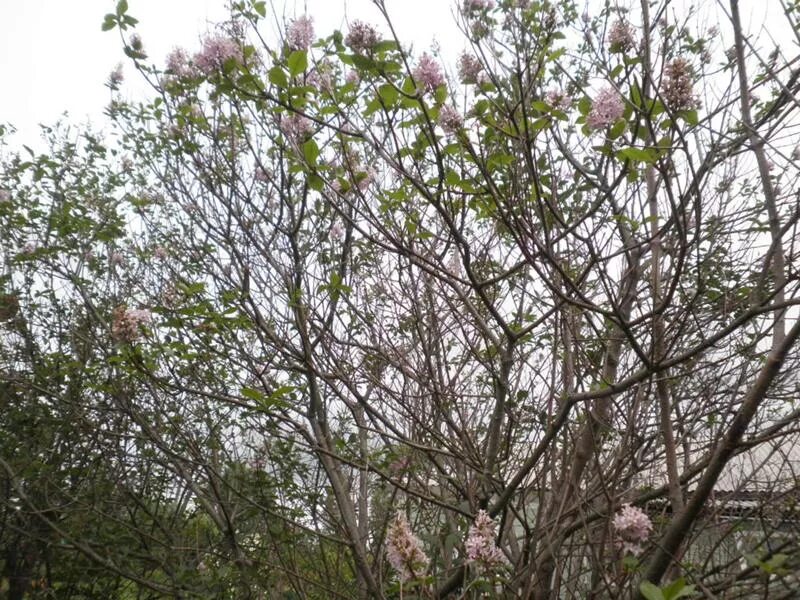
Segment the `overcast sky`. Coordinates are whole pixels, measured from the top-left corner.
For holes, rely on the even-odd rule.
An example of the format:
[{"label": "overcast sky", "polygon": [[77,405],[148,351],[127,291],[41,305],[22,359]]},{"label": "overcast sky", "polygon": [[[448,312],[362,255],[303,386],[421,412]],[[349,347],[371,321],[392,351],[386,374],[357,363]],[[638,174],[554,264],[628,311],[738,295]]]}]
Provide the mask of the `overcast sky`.
[{"label": "overcast sky", "polygon": [[[116,0],[0,0],[0,122],[13,124],[18,129],[17,142],[35,145],[39,135],[38,123],[53,124],[65,110],[69,112],[71,122],[85,123],[88,118],[97,126],[103,123],[102,113],[110,98],[110,91],[103,86],[110,72],[118,62],[126,62],[117,31],[102,32],[100,27],[104,14],[114,10]],[[140,20],[137,30],[142,37],[150,59],[159,63],[174,46],[182,46],[192,51],[197,48],[201,36],[214,23],[226,18],[225,0],[129,0],[129,13]],[[385,0],[401,38],[424,50],[437,40],[447,50],[446,57],[455,57],[465,45],[457,32],[452,15],[455,0]],[[369,0],[273,0],[279,11],[278,22],[306,12],[314,17],[317,34],[326,34],[335,28],[344,28],[345,20],[358,18],[377,24],[383,22]],[[742,2],[743,19],[757,32],[764,23],[780,22],[770,11],[781,9],[778,0],[746,1]],[[698,22],[706,19],[720,6],[715,0],[697,0],[693,3],[701,7]],[[125,91],[135,96],[144,86],[128,65]],[[600,0],[586,0],[588,6]]]},{"label": "overcast sky", "polygon": [[[128,62],[122,51],[118,31],[101,32],[103,15],[114,10],[116,0],[0,0],[0,123],[10,123],[18,129],[16,142],[36,145],[39,137],[38,123],[53,124],[64,111],[69,111],[71,122],[102,124],[102,113],[110,98],[110,92],[104,85],[110,72],[118,62]],[[137,27],[151,60],[161,63],[165,55],[175,46],[183,46],[192,51],[198,47],[201,35],[227,16],[225,0],[129,0],[129,14],[141,21]],[[441,39],[448,26],[453,33],[452,0],[388,0],[387,4],[401,36],[422,47],[428,47],[435,38]],[[316,32],[321,35],[344,26],[344,16],[380,23],[381,19],[369,0],[325,0],[289,1],[274,0],[280,11],[278,21],[307,12],[314,17]],[[135,95],[137,75],[126,64],[127,90]]]}]

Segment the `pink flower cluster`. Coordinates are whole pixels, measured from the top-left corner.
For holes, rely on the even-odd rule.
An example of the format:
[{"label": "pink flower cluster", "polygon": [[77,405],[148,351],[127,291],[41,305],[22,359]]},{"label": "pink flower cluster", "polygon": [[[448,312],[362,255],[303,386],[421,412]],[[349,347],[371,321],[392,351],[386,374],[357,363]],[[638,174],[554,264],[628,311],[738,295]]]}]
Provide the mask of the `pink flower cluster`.
[{"label": "pink flower cluster", "polygon": [[460,112],[449,104],[444,104],[439,111],[438,123],[447,134],[456,134],[463,126],[463,118]]},{"label": "pink flower cluster", "polygon": [[593,130],[601,129],[609,126],[622,117],[624,113],[624,103],[623,99],[617,90],[610,86],[607,86],[598,93],[593,102],[589,113],[586,120],[588,127]]},{"label": "pink flower cluster", "polygon": [[280,120],[279,127],[288,140],[294,144],[298,145],[304,142],[311,134],[313,130],[311,121],[306,117],[297,113],[293,113],[283,115]]},{"label": "pink flower cluster", "polygon": [[649,518],[641,509],[625,504],[615,516],[613,520],[613,526],[619,537],[617,543],[624,553],[639,554],[642,550],[642,545],[648,538],[652,531],[653,527]]},{"label": "pink flower cluster", "polygon": [[357,20],[352,25],[344,41],[347,46],[357,53],[366,53],[373,49],[379,41],[377,31],[370,25]]},{"label": "pink flower cluster", "polygon": [[185,49],[178,47],[172,50],[167,56],[166,61],[166,68],[172,75],[178,78],[188,78],[194,76],[195,72],[190,64],[189,57]]},{"label": "pink flower cluster", "polygon": [[[196,54],[194,58],[194,62],[198,70],[203,74],[208,76],[221,70],[228,61],[233,60],[240,65],[243,61],[242,49],[240,43],[231,38],[215,35],[204,39],[201,51]],[[176,76],[181,69],[175,70]]]},{"label": "pink flower cluster", "polygon": [[463,9],[466,13],[493,9],[495,6],[495,2],[492,0],[465,0],[463,5]]},{"label": "pink flower cluster", "polygon": [[568,109],[572,103],[572,98],[562,90],[551,90],[546,93],[545,99],[546,103],[555,109],[564,110]]},{"label": "pink flower cluster", "polygon": [[445,79],[438,62],[433,59],[429,54],[423,53],[412,74],[420,90],[424,92],[434,92],[437,88],[445,83]]},{"label": "pink flower cluster", "polygon": [[116,339],[123,341],[130,342],[135,341],[140,335],[142,326],[148,324],[151,320],[151,315],[150,311],[143,309],[128,309],[124,304],[114,309],[112,316],[112,336]]},{"label": "pink flower cluster", "polygon": [[485,510],[480,510],[477,515],[474,524],[470,527],[465,545],[468,560],[483,569],[490,570],[506,565],[507,561],[505,556],[495,543],[496,533],[496,524]]},{"label": "pink flower cluster", "polygon": [[691,110],[699,107],[699,100],[693,92],[693,78],[690,64],[685,58],[675,58],[665,66],[661,89],[661,93],[665,103],[671,110]]},{"label": "pink flower cluster", "polygon": [[427,569],[429,560],[422,548],[421,542],[412,532],[409,524],[404,515],[398,513],[388,529],[387,536],[387,559],[402,581],[419,578]]},{"label": "pink flower cluster", "polygon": [[486,76],[483,71],[483,67],[479,60],[473,55],[463,52],[458,61],[458,71],[460,79],[463,84],[478,84],[482,83],[486,80]]},{"label": "pink flower cluster", "polygon": [[109,76],[109,86],[113,89],[115,89],[123,82],[124,78],[123,67],[120,62],[112,71]]},{"label": "pink flower cluster", "polygon": [[304,15],[292,21],[287,28],[286,37],[286,43],[291,50],[307,50],[314,40],[313,18]]},{"label": "pink flower cluster", "polygon": [[617,19],[611,26],[609,30],[608,37],[609,49],[612,51],[623,52],[627,52],[633,49],[636,45],[633,28],[629,22],[623,19]]}]

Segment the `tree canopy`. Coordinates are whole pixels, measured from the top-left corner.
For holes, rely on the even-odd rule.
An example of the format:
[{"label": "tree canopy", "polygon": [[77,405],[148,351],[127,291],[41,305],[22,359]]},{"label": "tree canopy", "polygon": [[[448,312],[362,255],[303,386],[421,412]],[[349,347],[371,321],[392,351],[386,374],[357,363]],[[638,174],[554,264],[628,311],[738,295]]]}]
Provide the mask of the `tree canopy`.
[{"label": "tree canopy", "polygon": [[44,129],[47,152],[17,146],[11,126],[3,127],[0,152],[0,483],[0,587],[12,598],[680,598],[791,598],[800,584],[798,390],[798,239],[800,3],[782,0],[777,29],[794,38],[774,47],[732,0],[716,6],[717,21],[677,0],[589,3],[586,11],[573,0],[465,0],[455,8],[464,53],[452,65],[435,49],[411,48],[392,28],[392,3],[376,0],[382,23],[350,22],[342,31],[316,32],[311,14],[282,21],[274,5],[253,0],[231,2],[231,15],[192,47],[155,58],[136,32],[135,4],[120,0],[101,26],[119,37],[129,65],[152,86],[144,97],[127,98],[122,69],[110,74],[109,128],[101,133],[66,122]]}]

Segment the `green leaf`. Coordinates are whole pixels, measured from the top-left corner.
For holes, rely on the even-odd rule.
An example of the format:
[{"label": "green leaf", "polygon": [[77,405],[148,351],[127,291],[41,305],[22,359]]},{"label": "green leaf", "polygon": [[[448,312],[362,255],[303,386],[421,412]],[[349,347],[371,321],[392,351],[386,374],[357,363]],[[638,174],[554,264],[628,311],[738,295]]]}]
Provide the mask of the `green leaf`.
[{"label": "green leaf", "polygon": [[590,112],[591,108],[591,101],[588,97],[584,96],[578,103],[578,109],[581,115],[586,116]]},{"label": "green leaf", "polygon": [[385,40],[377,43],[373,48],[373,52],[378,53],[385,52],[385,51],[397,49],[397,43],[392,40]]},{"label": "green leaf", "polygon": [[289,56],[287,62],[291,76],[297,76],[303,73],[307,69],[308,65],[307,52],[304,50],[295,50]]},{"label": "green leaf", "polygon": [[691,595],[694,591],[694,586],[687,586],[684,578],[680,578],[661,588],[665,600],[676,600],[682,597]]},{"label": "green leaf", "polygon": [[316,191],[320,191],[324,188],[325,184],[324,180],[320,176],[315,173],[311,173],[308,177],[307,181],[310,188]]},{"label": "green leaf", "polygon": [[127,12],[128,8],[128,4],[127,0],[119,0],[117,4],[116,11],[117,15],[120,16]]},{"label": "green leaf", "polygon": [[108,31],[112,29],[116,26],[117,20],[115,15],[111,14],[106,14],[103,22],[101,26],[101,31]]},{"label": "green leaf", "polygon": [[648,581],[642,581],[639,587],[640,593],[648,600],[667,600],[659,587]]},{"label": "green leaf", "polygon": [[609,139],[615,140],[622,135],[626,128],[627,122],[622,119],[618,119],[611,128],[608,135]]},{"label": "green leaf", "polygon": [[288,79],[286,74],[281,67],[275,66],[269,70],[268,74],[268,78],[271,83],[276,86],[280,88],[284,88],[288,87]]},{"label": "green leaf", "polygon": [[317,144],[313,139],[308,139],[303,145],[303,154],[305,159],[308,164],[312,166],[316,165],[317,159],[320,153],[319,148]]},{"label": "green leaf", "polygon": [[698,114],[697,110],[689,110],[685,111],[682,111],[678,114],[691,126],[695,126],[699,123]]},{"label": "green leaf", "polygon": [[646,149],[633,147],[628,147],[617,151],[616,155],[621,160],[629,160],[633,162],[639,162],[652,163],[657,160],[657,152],[650,148]]},{"label": "green leaf", "polygon": [[642,99],[640,90],[637,85],[632,85],[630,90],[631,98],[631,103],[638,108],[642,108]]},{"label": "green leaf", "polygon": [[240,391],[241,395],[246,398],[254,401],[258,402],[262,401],[264,397],[263,393],[259,390],[253,388],[247,387],[243,387]]},{"label": "green leaf", "polygon": [[458,173],[453,170],[449,170],[445,177],[445,182],[450,186],[456,186],[460,183],[461,179]]},{"label": "green leaf", "polygon": [[266,16],[266,3],[263,1],[253,3],[253,8],[257,14],[263,18],[267,17]]},{"label": "green leaf", "polygon": [[388,109],[394,106],[399,96],[399,92],[395,86],[389,83],[381,85],[378,89],[378,94],[384,104]]}]

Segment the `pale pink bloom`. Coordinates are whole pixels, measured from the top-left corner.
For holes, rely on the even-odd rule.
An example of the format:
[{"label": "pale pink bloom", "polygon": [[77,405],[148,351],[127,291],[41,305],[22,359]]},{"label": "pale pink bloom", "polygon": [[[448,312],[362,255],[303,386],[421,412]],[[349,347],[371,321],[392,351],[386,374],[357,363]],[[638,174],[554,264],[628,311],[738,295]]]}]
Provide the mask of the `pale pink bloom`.
[{"label": "pale pink bloom", "polygon": [[132,342],[139,338],[141,333],[141,327],[151,322],[151,315],[150,311],[143,309],[128,309],[124,304],[114,309],[112,316],[112,337],[121,341]]},{"label": "pale pink bloom", "polygon": [[319,69],[315,69],[307,76],[307,83],[319,91],[329,92],[329,93],[333,91],[333,80],[329,70],[321,71]]},{"label": "pale pink bloom", "polygon": [[438,122],[444,131],[449,134],[454,134],[461,130],[463,126],[463,117],[459,111],[448,104],[444,104],[441,108],[439,113]]},{"label": "pale pink bloom", "polygon": [[375,180],[377,176],[377,172],[372,166],[366,167],[362,167],[356,169],[357,188],[362,192],[366,191]]},{"label": "pale pink bloom", "polygon": [[162,246],[157,246],[154,250],[154,256],[159,259],[162,260],[166,259],[168,257],[168,253],[166,249]]},{"label": "pale pink bloom", "polygon": [[392,463],[389,464],[389,470],[392,474],[396,475],[404,473],[411,465],[411,458],[407,456],[395,459]]},{"label": "pale pink bloom", "polygon": [[370,51],[380,41],[376,30],[370,25],[357,20],[352,25],[344,41],[347,46],[357,53],[364,53]]},{"label": "pale pink bloom", "polygon": [[22,252],[25,254],[31,254],[35,253],[38,249],[38,244],[34,241],[28,241],[22,248]]},{"label": "pale pink bloom", "polygon": [[307,50],[310,46],[314,39],[313,18],[304,15],[292,21],[287,28],[286,39],[286,43],[291,50]]},{"label": "pale pink bloom", "polygon": [[486,10],[492,10],[495,6],[495,2],[492,0],[465,0],[463,6],[464,11],[468,13],[471,12]]},{"label": "pale pink bloom", "polygon": [[243,55],[240,43],[231,38],[215,35],[204,38],[201,51],[194,55],[194,63],[199,71],[204,75],[208,76],[221,70],[227,62],[232,60],[238,64],[243,63]]},{"label": "pale pink bloom", "polygon": [[390,564],[395,570],[402,581],[418,578],[426,572],[429,560],[422,548],[422,543],[412,532],[409,524],[404,515],[398,513],[393,521],[389,526],[387,533],[387,558]]},{"label": "pale pink bloom", "polygon": [[116,89],[124,80],[123,66],[119,62],[111,72],[109,76],[109,87]]},{"label": "pale pink bloom", "polygon": [[5,189],[0,189],[0,203],[7,203],[11,202],[11,194],[9,190]]},{"label": "pale pink bloom", "polygon": [[485,78],[485,74],[483,71],[483,67],[479,60],[474,56],[465,52],[459,57],[458,66],[458,71],[461,82],[465,84],[473,84],[482,83]]},{"label": "pale pink bloom", "polygon": [[496,524],[485,510],[480,510],[477,515],[474,524],[470,526],[465,545],[468,560],[481,568],[489,570],[508,564],[505,556],[495,543],[496,533]]},{"label": "pale pink bloom", "polygon": [[255,180],[264,183],[268,183],[270,180],[270,174],[261,167],[257,167],[254,176]]},{"label": "pale pink bloom", "polygon": [[345,79],[346,83],[356,85],[360,82],[360,76],[356,70],[351,69],[347,73]]},{"label": "pale pink bloom", "polygon": [[121,253],[117,252],[112,252],[109,258],[109,260],[112,266],[119,266],[123,265],[125,261],[124,257]]},{"label": "pale pink bloom", "polygon": [[335,241],[339,241],[343,238],[344,230],[341,224],[337,222],[333,224],[330,230],[330,238]]},{"label": "pale pink bloom", "polygon": [[647,514],[637,507],[632,506],[628,504],[624,504],[613,520],[613,526],[618,536],[617,545],[626,553],[637,554],[641,552],[643,543],[646,542],[651,533],[653,528],[652,523]]},{"label": "pale pink bloom", "polygon": [[707,34],[710,38],[716,37],[719,33],[719,28],[717,25],[713,25],[708,29]]},{"label": "pale pink bloom", "polygon": [[130,47],[134,49],[135,51],[139,52],[143,52],[143,43],[141,38],[139,34],[135,33],[130,37]]},{"label": "pale pink bloom", "polygon": [[601,129],[611,125],[623,116],[624,110],[624,103],[622,97],[617,90],[610,86],[607,86],[598,93],[593,102],[589,113],[586,120],[588,127],[593,130]]},{"label": "pale pink bloom", "polygon": [[611,51],[627,52],[634,48],[636,44],[634,36],[634,30],[630,23],[623,19],[617,19],[611,26],[609,30],[608,37],[609,47]]},{"label": "pale pink bloom", "polygon": [[412,74],[420,90],[424,92],[434,92],[437,88],[445,83],[445,79],[438,62],[424,52]]},{"label": "pale pink bloom", "polygon": [[545,97],[547,104],[556,109],[565,110],[571,106],[572,102],[572,98],[562,90],[549,90]]},{"label": "pale pink bloom", "polygon": [[288,140],[295,144],[300,144],[305,141],[311,134],[313,130],[312,123],[307,117],[296,113],[292,113],[281,116],[279,127]]},{"label": "pale pink bloom", "polygon": [[699,100],[693,92],[693,78],[690,64],[685,58],[676,58],[669,62],[664,69],[664,76],[661,87],[661,93],[665,103],[670,109],[678,111],[695,109],[699,107]]},{"label": "pale pink bloom", "polygon": [[[166,67],[168,71],[176,77],[181,78],[187,78],[193,76],[194,72],[190,64],[188,54],[183,48],[177,47],[172,50],[168,55],[166,59]],[[204,51],[206,44],[204,41]]]}]

